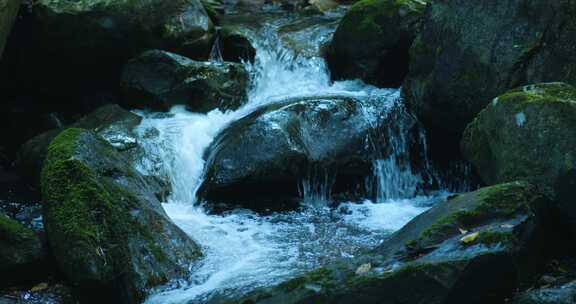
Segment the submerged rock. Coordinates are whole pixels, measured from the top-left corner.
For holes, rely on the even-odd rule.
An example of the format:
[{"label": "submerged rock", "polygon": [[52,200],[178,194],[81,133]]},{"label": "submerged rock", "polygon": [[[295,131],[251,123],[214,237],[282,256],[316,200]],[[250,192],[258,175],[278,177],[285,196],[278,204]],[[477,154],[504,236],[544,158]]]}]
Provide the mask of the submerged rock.
[{"label": "submerged rock", "polygon": [[576,84],[576,63],[574,37],[576,30],[576,6],[572,1],[524,0],[501,1],[497,0],[474,1],[458,0],[433,1],[426,11],[422,24],[421,32],[411,48],[410,57],[410,71],[403,86],[403,93],[408,105],[426,126],[430,132],[436,132],[444,137],[451,135],[459,138],[466,125],[495,97],[515,87],[541,82],[560,81]]},{"label": "submerged rock", "polygon": [[42,264],[45,260],[47,253],[43,243],[35,232],[3,214],[0,212],[0,272],[3,274],[0,277],[0,287],[5,287],[9,285],[33,280],[43,273],[42,268]]},{"label": "submerged rock", "polygon": [[199,247],[168,218],[146,180],[131,168],[126,159],[94,132],[81,129],[66,129],[51,142],[42,174],[42,189],[44,204],[44,220],[49,241],[60,269],[81,298],[90,302],[139,303],[146,297],[148,289],[173,279],[187,275],[191,264],[201,256]]},{"label": "submerged rock", "polygon": [[540,186],[560,202],[564,215],[570,215],[576,230],[576,206],[573,201],[576,194],[574,186],[576,179],[576,88],[562,83],[545,83],[527,86],[512,90],[494,99],[476,118],[466,129],[462,142],[462,150],[465,157],[472,162],[485,183],[493,184],[516,180],[528,180]]},{"label": "submerged rock", "polygon": [[400,130],[407,132],[416,128],[416,121],[408,115],[394,101],[372,100],[359,100],[347,97],[313,97],[286,101],[268,105],[233,123],[215,139],[205,155],[207,161],[205,179],[199,191],[200,197],[211,202],[237,203],[250,208],[263,209],[269,208],[276,209],[294,204],[299,196],[298,187],[303,180],[324,185],[336,192],[354,191],[372,171],[372,163],[376,158],[388,156],[394,145],[392,141]]},{"label": "submerged rock", "polygon": [[13,24],[17,16],[18,10],[20,6],[20,0],[4,0],[0,6],[0,59],[2,58],[2,54]]},{"label": "submerged rock", "polygon": [[424,0],[362,0],[353,5],[342,20],[335,33],[331,44],[328,50],[327,62],[333,77],[337,79],[352,79],[359,78],[369,83],[389,87],[399,87],[408,71],[408,57],[409,49],[418,31],[418,26],[426,4]]},{"label": "submerged rock", "polygon": [[[119,151],[126,151],[135,148],[137,144],[136,137],[132,130],[140,124],[142,118],[137,115],[123,109],[116,105],[106,105],[95,110],[69,126],[72,127],[88,129],[95,131]],[[19,173],[35,185],[39,184],[39,178],[43,163],[46,157],[49,144],[62,130],[52,130],[36,136],[25,143],[19,150],[16,166]]]},{"label": "submerged rock", "polygon": [[540,248],[539,234],[542,230],[541,221],[545,215],[548,202],[531,184],[515,182],[481,189],[477,191],[460,195],[445,202],[438,203],[428,211],[415,218],[370,254],[329,265],[271,288],[258,290],[239,300],[232,300],[226,303],[377,303],[381,304],[406,303],[497,303],[511,294],[520,283],[530,277],[531,272],[541,261],[538,255]]},{"label": "submerged rock", "polygon": [[168,111],[171,106],[179,104],[185,105],[189,110],[197,112],[207,112],[216,108],[225,110],[238,108],[246,100],[246,92],[249,79],[248,73],[241,64],[233,63],[199,62],[174,54],[158,50],[152,50],[144,53],[133,59],[125,66],[122,77],[122,85],[126,93],[125,104],[131,107],[148,108],[160,111]]},{"label": "submerged rock", "polygon": [[91,54],[98,56],[105,54],[112,54],[116,56],[130,56],[147,49],[156,48],[171,50],[178,50],[184,53],[195,53],[199,50],[209,51],[212,38],[213,25],[202,4],[199,0],[176,0],[170,1],[152,0],[148,1],[140,0],[118,0],[114,1],[100,0],[81,0],[77,1],[61,0],[41,0],[34,3],[34,11],[39,26],[42,31],[41,35],[46,41],[45,47],[49,49],[80,52],[85,56]]}]

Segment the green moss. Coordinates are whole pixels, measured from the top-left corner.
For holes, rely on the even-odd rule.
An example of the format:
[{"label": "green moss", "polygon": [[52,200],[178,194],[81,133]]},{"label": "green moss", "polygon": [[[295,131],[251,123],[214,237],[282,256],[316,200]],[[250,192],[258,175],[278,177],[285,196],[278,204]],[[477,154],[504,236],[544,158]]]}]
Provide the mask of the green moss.
[{"label": "green moss", "polygon": [[[422,233],[419,238],[411,242],[408,247],[416,247],[429,241],[433,241],[445,238],[455,234],[459,233],[458,228],[468,228],[483,222],[492,218],[507,218],[521,212],[531,213],[530,201],[532,193],[526,191],[528,184],[522,183],[509,183],[483,188],[471,194],[469,198],[465,196],[460,196],[456,199],[472,199],[479,200],[481,203],[470,209],[459,210],[441,218]],[[458,203],[453,201],[447,203]]]},{"label": "green moss", "polygon": [[518,240],[515,235],[511,232],[497,231],[485,230],[480,232],[477,238],[474,243],[478,243],[487,245],[491,245],[501,243],[507,244],[512,243],[516,243]]},{"label": "green moss", "polygon": [[15,243],[29,240],[35,238],[36,236],[33,231],[13,220],[3,214],[0,214],[0,241],[15,242]]}]

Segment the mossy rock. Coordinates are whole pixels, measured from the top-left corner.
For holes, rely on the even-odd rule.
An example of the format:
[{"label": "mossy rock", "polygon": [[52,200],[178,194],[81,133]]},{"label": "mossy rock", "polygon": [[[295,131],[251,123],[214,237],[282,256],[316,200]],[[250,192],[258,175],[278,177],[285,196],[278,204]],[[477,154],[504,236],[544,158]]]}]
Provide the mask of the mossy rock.
[{"label": "mossy rock", "polygon": [[195,61],[179,55],[159,50],[149,50],[132,59],[125,65],[122,75],[122,83],[125,93],[125,105],[129,107],[152,109],[158,111],[166,111],[175,105],[185,105],[189,110],[197,112],[208,112],[219,107],[222,111],[239,108],[247,99],[246,93],[249,80],[248,72],[241,64],[237,63],[224,62],[220,63]]},{"label": "mossy rock", "polygon": [[514,89],[494,99],[476,118],[466,129],[462,142],[462,150],[465,157],[472,162],[485,183],[493,184],[516,180],[526,180],[538,185],[559,202],[564,214],[576,221],[576,206],[573,202],[576,192],[573,187],[576,175],[576,88],[563,83],[543,83]]},{"label": "mossy rock", "polygon": [[67,129],[57,136],[50,145],[42,174],[42,189],[44,204],[44,220],[49,241],[59,267],[78,294],[90,301],[98,300],[127,303],[138,303],[143,300],[150,288],[187,274],[188,268],[201,254],[197,245],[172,223],[151,191],[147,181],[129,166],[127,160],[105,141],[93,132],[82,129]]},{"label": "mossy rock", "polygon": [[362,0],[353,5],[339,24],[328,51],[327,62],[334,79],[349,79],[360,78],[369,83],[389,87],[399,87],[408,71],[408,55],[409,49],[418,31],[418,26],[427,1],[417,0]]},{"label": "mossy rock", "polygon": [[[537,267],[544,260],[538,255],[543,245],[540,235],[543,229],[542,220],[548,210],[550,202],[531,185],[524,182],[515,182],[480,189],[474,192],[463,194],[447,201],[438,203],[428,211],[417,217],[371,252],[355,258],[343,260],[326,266],[273,287],[257,290],[238,300],[222,301],[226,303],[258,304],[293,303],[371,303],[387,304],[406,303],[497,303],[510,296],[520,284],[531,278]],[[477,235],[463,242],[461,229]]]},{"label": "mossy rock", "polygon": [[[119,151],[126,152],[137,147],[137,142],[136,137],[132,130],[140,124],[142,118],[114,104],[102,106],[71,124],[69,128],[82,128],[96,131],[99,135],[103,137]],[[63,129],[53,129],[32,138],[22,145],[19,150],[16,162],[16,167],[20,175],[26,178],[31,184],[36,186],[40,184],[40,176],[43,163],[46,157],[49,144]]]},{"label": "mossy rock", "polygon": [[410,50],[410,70],[403,87],[403,94],[408,105],[425,125],[432,136],[450,136],[458,141],[464,129],[491,100],[509,90],[520,86],[543,82],[560,81],[576,85],[576,58],[570,55],[576,53],[576,46],[573,42],[576,29],[576,5],[570,1],[522,0],[502,1],[496,0],[476,1],[454,0],[442,0],[433,2],[425,12],[422,22],[421,31]]},{"label": "mossy rock", "polygon": [[67,0],[41,0],[34,3],[33,11],[39,25],[39,34],[46,50],[70,53],[79,52],[85,56],[93,54],[123,57],[134,55],[147,49],[156,48],[175,50],[189,54],[204,53],[209,52],[213,36],[213,24],[200,0],[176,0],[172,1],[150,0],[81,0],[77,1]]},{"label": "mossy rock", "polygon": [[516,304],[571,304],[576,302],[576,281],[572,281],[564,284],[554,284],[554,286],[548,286],[525,291],[516,296],[511,303]]},{"label": "mossy rock", "polygon": [[3,275],[0,278],[0,287],[6,287],[7,285],[25,282],[28,280],[35,280],[41,272],[41,265],[45,260],[47,254],[42,242],[35,232],[0,212],[0,271]]},{"label": "mossy rock", "polygon": [[0,4],[0,60],[2,57],[3,51],[5,47],[7,41],[13,24],[16,19],[20,5],[21,1],[19,0],[3,0]]}]

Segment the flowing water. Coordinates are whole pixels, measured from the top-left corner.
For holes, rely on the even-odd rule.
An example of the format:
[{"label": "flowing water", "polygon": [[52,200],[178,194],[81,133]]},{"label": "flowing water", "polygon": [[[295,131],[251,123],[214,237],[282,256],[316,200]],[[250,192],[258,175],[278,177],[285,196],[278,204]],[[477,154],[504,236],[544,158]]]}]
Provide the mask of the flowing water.
[{"label": "flowing water", "polygon": [[[280,28],[295,21],[288,18],[278,18],[264,24],[250,33],[258,54],[254,64],[245,64],[253,76],[247,104],[236,111],[223,112],[216,110],[206,114],[191,113],[180,107],[173,108],[169,114],[141,113],[145,118],[139,128],[140,140],[146,151],[146,156],[135,165],[141,173],[162,176],[170,180],[172,192],[163,206],[170,217],[203,248],[205,258],[192,266],[189,279],[173,283],[168,287],[158,290],[148,299],[147,303],[206,303],[215,297],[236,296],[255,288],[275,284],[334,260],[342,258],[351,258],[377,245],[388,235],[422,212],[444,195],[447,191],[423,192],[421,187],[433,178],[426,166],[417,170],[412,168],[408,154],[413,145],[424,151],[426,143],[421,139],[411,142],[401,119],[395,122],[396,129],[391,156],[374,159],[374,175],[366,177],[367,198],[343,202],[336,207],[331,207],[330,184],[321,180],[303,178],[301,184],[302,206],[301,210],[263,215],[246,210],[236,210],[216,215],[208,213],[195,195],[201,182],[205,164],[203,154],[217,134],[230,123],[248,114],[267,103],[292,97],[342,95],[352,96],[359,100],[375,99],[396,110],[403,108],[398,89],[380,89],[355,81],[331,82],[324,62],[320,57],[299,55],[284,47],[278,33]],[[327,39],[333,30],[333,25],[319,26],[313,25],[295,34],[316,45]]]}]

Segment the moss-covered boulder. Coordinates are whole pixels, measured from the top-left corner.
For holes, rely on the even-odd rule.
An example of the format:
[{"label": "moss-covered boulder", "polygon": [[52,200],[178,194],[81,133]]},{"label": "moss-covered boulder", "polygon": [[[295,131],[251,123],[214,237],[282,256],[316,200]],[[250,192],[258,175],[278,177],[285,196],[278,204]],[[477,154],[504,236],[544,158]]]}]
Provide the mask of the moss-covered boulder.
[{"label": "moss-covered boulder", "polygon": [[375,303],[384,304],[407,303],[498,303],[512,294],[521,282],[530,277],[532,267],[536,268],[541,261],[538,256],[540,248],[539,234],[542,230],[542,220],[546,213],[547,199],[528,183],[515,182],[481,189],[477,191],[457,196],[447,201],[438,203],[428,211],[418,216],[384,242],[372,253],[326,266],[272,288],[258,290],[239,300],[232,300],[226,303]]},{"label": "moss-covered boulder", "polygon": [[125,105],[130,107],[147,108],[160,111],[169,110],[171,106],[179,104],[184,105],[191,111],[206,112],[218,108],[225,110],[238,108],[246,99],[246,92],[249,79],[248,73],[241,64],[225,62],[221,63],[196,61],[168,52],[157,50],[150,50],[130,60],[124,68],[122,76],[122,83],[125,93]]},{"label": "moss-covered boulder", "polygon": [[[304,178],[309,178],[311,183],[324,184],[333,192],[346,192],[365,182],[365,176],[371,174],[373,161],[380,156],[389,154],[394,145],[393,139],[402,136],[409,136],[409,131],[417,128],[416,121],[401,108],[380,99],[361,100],[348,97],[320,97],[296,98],[270,104],[233,123],[216,138],[206,152],[206,176],[198,192],[200,197],[210,202],[240,204],[245,207],[263,210],[298,206],[300,195],[299,187]],[[396,132],[407,132],[400,136]],[[402,131],[395,127],[402,126]]]},{"label": "moss-covered boulder", "polygon": [[[135,148],[137,144],[136,137],[133,132],[134,128],[140,124],[142,118],[116,105],[104,105],[70,125],[69,127],[89,129],[95,131],[119,151],[127,151]],[[40,175],[43,163],[46,157],[49,144],[63,129],[54,129],[38,135],[24,143],[19,150],[16,162],[16,166],[18,173],[34,185],[39,185]]]},{"label": "moss-covered boulder", "polygon": [[576,88],[562,83],[544,83],[514,89],[494,99],[476,118],[466,129],[462,142],[462,150],[465,157],[473,163],[485,183],[494,184],[515,180],[528,180],[540,186],[560,202],[565,215],[571,215],[576,222],[576,205],[574,201],[576,194],[574,186],[576,179]]},{"label": "moss-covered boulder", "polygon": [[427,1],[421,0],[362,0],[353,5],[342,20],[335,33],[328,51],[327,61],[333,78],[338,79],[349,79],[360,78],[369,83],[389,87],[399,87],[408,71],[408,57],[409,49],[418,31],[418,26]]},{"label": "moss-covered boulder", "polygon": [[98,56],[108,55],[118,57],[134,55],[147,49],[156,48],[175,50],[189,54],[201,52],[205,53],[209,51],[212,39],[213,25],[200,0],[175,0],[171,1],[153,0],[81,0],[77,1],[67,0],[41,0],[34,3],[33,11],[37,20],[41,38],[45,42],[44,49],[74,53],[78,52],[83,56],[93,55]]},{"label": "moss-covered boulder", "polygon": [[449,135],[459,138],[467,124],[495,97],[509,90],[520,86],[541,82],[562,81],[576,85],[576,63],[574,37],[576,30],[576,6],[572,1],[524,0],[501,1],[497,0],[469,1],[465,0],[440,0],[432,3],[426,11],[419,36],[415,41],[410,51],[410,70],[403,87],[403,93],[407,103],[431,132],[444,137]]},{"label": "moss-covered boulder", "polygon": [[41,240],[35,232],[3,214],[0,212],[0,271],[3,275],[0,278],[0,287],[5,287],[10,284],[20,283],[36,279],[38,274],[41,274],[42,264],[47,255],[46,250]]},{"label": "moss-covered boulder", "polygon": [[0,59],[2,58],[2,54],[13,24],[16,18],[20,4],[21,0],[2,0],[0,3]]},{"label": "moss-covered boulder", "polygon": [[197,245],[167,217],[146,180],[130,167],[126,159],[104,140],[92,131],[80,129],[67,129],[55,138],[50,145],[42,174],[42,189],[44,204],[44,221],[49,241],[59,267],[78,294],[89,302],[138,303],[146,296],[148,289],[187,274],[190,266],[201,254]]}]

